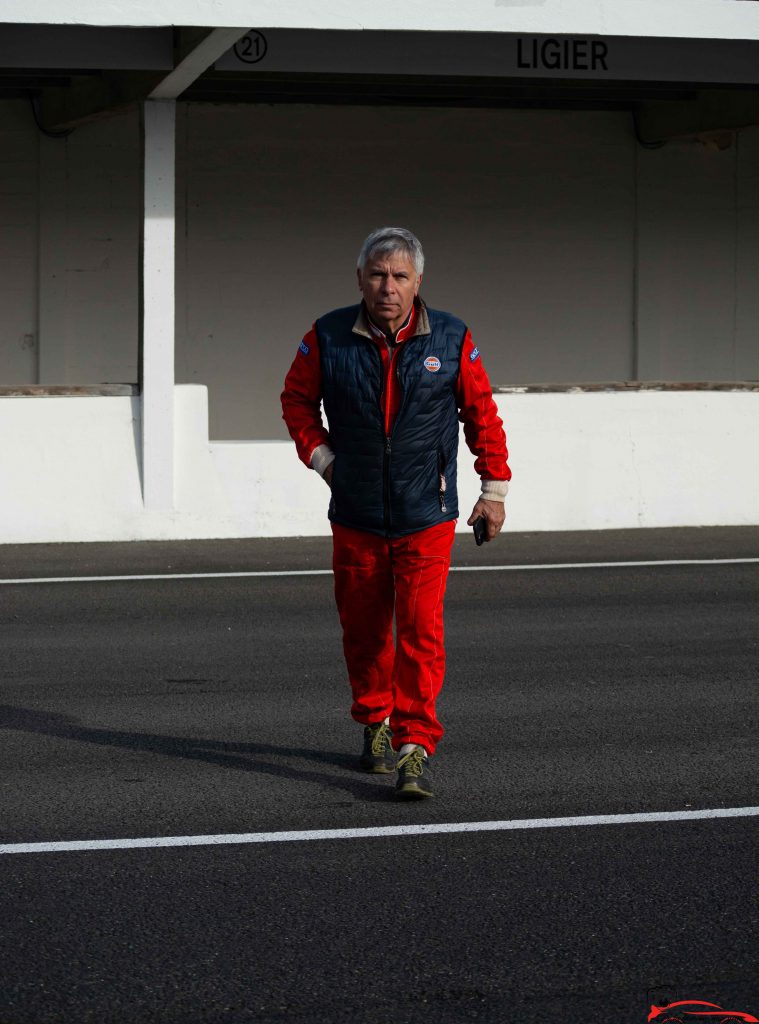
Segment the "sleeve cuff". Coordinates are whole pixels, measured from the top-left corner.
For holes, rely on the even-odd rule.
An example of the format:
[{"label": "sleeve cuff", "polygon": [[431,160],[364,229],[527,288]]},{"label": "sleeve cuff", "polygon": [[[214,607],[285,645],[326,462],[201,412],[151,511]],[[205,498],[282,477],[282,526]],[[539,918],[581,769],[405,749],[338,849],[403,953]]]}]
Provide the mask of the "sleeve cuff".
[{"label": "sleeve cuff", "polygon": [[321,444],[312,453],[310,459],[311,468],[315,470],[322,478],[328,466],[335,460],[335,454],[327,444]]},{"label": "sleeve cuff", "polygon": [[509,488],[508,482],[504,480],[487,480],[483,479],[481,482],[481,494],[479,498],[492,501],[504,502]]}]

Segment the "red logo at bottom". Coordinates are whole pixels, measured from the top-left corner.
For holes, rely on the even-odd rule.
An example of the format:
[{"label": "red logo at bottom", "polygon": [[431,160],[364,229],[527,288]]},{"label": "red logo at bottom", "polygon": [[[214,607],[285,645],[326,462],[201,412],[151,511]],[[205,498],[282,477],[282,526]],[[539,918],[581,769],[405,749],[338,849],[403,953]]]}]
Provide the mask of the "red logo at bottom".
[{"label": "red logo at bottom", "polygon": [[709,1002],[694,1000],[682,1000],[660,1006],[652,1005],[646,1021],[655,1021],[659,1024],[686,1024],[701,1019],[711,1021],[715,1024],[738,1024],[744,1022],[759,1024],[759,1018],[749,1013],[741,1011],[728,1010]]}]

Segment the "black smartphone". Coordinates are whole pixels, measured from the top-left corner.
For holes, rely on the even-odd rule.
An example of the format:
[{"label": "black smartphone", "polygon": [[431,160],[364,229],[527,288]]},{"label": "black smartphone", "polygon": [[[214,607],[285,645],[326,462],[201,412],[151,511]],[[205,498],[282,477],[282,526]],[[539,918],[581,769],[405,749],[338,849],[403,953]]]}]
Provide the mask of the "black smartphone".
[{"label": "black smartphone", "polygon": [[485,542],[487,535],[487,523],[484,517],[480,516],[474,521],[473,528],[474,538],[478,546],[480,546]]}]

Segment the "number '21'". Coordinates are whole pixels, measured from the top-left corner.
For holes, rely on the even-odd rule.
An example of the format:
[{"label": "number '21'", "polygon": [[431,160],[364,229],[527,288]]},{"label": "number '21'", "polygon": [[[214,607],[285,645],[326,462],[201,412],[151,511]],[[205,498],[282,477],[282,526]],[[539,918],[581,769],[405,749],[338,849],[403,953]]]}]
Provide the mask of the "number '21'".
[{"label": "number '21'", "polygon": [[266,39],[262,33],[254,30],[249,32],[244,36],[235,44],[234,49],[236,56],[241,60],[247,63],[257,63],[265,56],[268,46]]}]

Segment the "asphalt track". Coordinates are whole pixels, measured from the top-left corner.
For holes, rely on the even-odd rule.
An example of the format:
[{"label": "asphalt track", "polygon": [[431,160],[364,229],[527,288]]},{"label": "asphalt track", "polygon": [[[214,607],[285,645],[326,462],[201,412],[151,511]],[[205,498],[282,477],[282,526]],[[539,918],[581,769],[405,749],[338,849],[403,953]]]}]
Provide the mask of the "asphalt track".
[{"label": "asphalt track", "polygon": [[[278,1022],[516,1022],[645,1022],[652,1000],[698,998],[759,1015],[759,893],[757,752],[759,563],[712,561],[759,557],[759,529],[741,529],[507,535],[478,552],[466,537],[456,544],[455,564],[484,570],[452,573],[447,598],[448,675],[440,710],[448,731],[435,760],[436,798],[421,804],[395,804],[389,779],[366,777],[354,769],[360,730],[346,717],[346,688],[329,575],[182,578],[183,574],[327,570],[330,556],[325,540],[0,547],[0,579],[167,575],[179,578],[0,584],[2,670],[0,776],[0,866],[0,1024],[95,1021],[111,1024]],[[20,852],[17,843],[184,838],[202,845]],[[494,565],[529,566],[621,562],[688,562],[680,564],[493,570]],[[289,841],[242,841],[243,836],[297,832]],[[715,817],[712,813],[749,808],[743,817]],[[661,820],[660,811],[706,815]],[[314,835],[339,828],[344,838]]]}]

